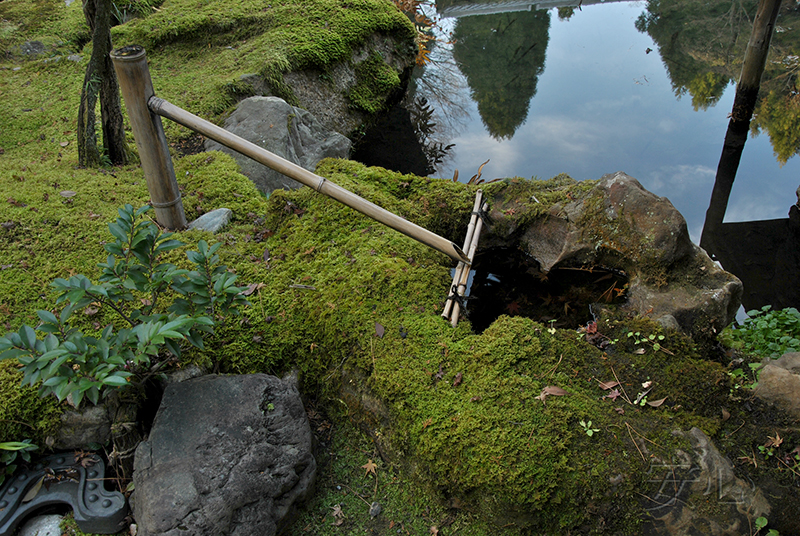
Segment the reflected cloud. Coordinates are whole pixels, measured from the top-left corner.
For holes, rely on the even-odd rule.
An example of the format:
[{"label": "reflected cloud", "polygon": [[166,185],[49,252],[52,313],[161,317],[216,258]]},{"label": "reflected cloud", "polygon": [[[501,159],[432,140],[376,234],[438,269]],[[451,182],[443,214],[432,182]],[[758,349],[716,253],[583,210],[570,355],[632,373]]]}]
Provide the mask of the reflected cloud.
[{"label": "reflected cloud", "polygon": [[650,174],[647,178],[648,189],[659,195],[665,195],[668,193],[672,196],[679,194],[691,189],[696,189],[700,186],[713,185],[716,174],[716,170],[710,167],[702,165],[676,165],[672,166],[664,166]]}]

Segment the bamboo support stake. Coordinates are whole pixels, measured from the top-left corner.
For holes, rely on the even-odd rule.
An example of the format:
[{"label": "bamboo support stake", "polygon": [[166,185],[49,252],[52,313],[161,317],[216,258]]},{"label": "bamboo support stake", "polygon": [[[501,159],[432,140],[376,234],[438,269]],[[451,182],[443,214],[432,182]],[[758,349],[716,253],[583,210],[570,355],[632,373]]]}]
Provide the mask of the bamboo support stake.
[{"label": "bamboo support stake", "polygon": [[[446,319],[449,319],[453,304],[457,286],[461,279],[462,273],[464,269],[470,270],[465,263],[459,261],[456,267],[452,283],[448,292],[448,296],[441,316]],[[477,189],[476,196],[468,227],[463,247],[462,248],[463,251],[469,251],[470,245],[473,238],[478,212],[481,206],[482,200],[482,189]]]},{"label": "bamboo support stake", "polygon": [[[475,228],[473,236],[470,244],[468,256],[470,264],[474,258],[482,228],[483,220],[478,218]],[[465,292],[470,269],[467,266],[462,272],[461,279],[457,287],[457,293],[459,296],[463,296]],[[454,304],[451,316],[451,325],[456,328],[460,313],[460,305],[457,300],[453,300]],[[488,203],[484,203],[481,209],[484,212],[488,210]]]},{"label": "bamboo support stake", "polygon": [[146,102],[154,93],[145,52],[142,47],[134,45],[115,50],[110,54],[120,85],[139,154],[151,201],[158,223],[169,230],[182,229],[187,226],[180,193],[160,117],[150,111]]},{"label": "bamboo support stake", "polygon": [[402,218],[301,167],[190,113],[158,97],[150,97],[148,104],[150,110],[157,114],[193,130],[230,148],[321,193],[422,243],[458,261],[469,263],[468,257],[455,243]]}]

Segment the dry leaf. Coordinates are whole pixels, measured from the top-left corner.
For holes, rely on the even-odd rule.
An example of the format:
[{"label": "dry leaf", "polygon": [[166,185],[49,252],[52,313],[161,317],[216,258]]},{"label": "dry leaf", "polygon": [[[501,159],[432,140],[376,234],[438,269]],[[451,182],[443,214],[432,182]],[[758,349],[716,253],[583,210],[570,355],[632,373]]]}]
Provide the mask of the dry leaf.
[{"label": "dry leaf", "polygon": [[541,400],[546,406],[545,400],[548,395],[557,396],[563,396],[568,394],[568,392],[561,388],[556,386],[546,386],[542,391],[539,396],[534,398]]},{"label": "dry leaf", "polygon": [[617,407],[613,409],[619,414],[622,415],[624,415],[624,408],[622,407]]},{"label": "dry leaf", "polygon": [[461,372],[458,372],[455,377],[453,383],[453,387],[456,387],[462,383],[463,376]]},{"label": "dry leaf", "polygon": [[371,473],[376,476],[377,476],[376,469],[377,471],[377,466],[370,458],[366,464],[361,466],[362,469],[363,467],[366,471],[365,476],[366,476]]},{"label": "dry leaf", "polygon": [[618,381],[610,381],[608,382],[602,382],[599,384],[600,388],[604,390],[608,390],[620,384],[619,383]]},{"label": "dry leaf", "polygon": [[775,437],[769,436],[767,441],[764,446],[765,447],[769,448],[770,447],[779,447],[783,442],[783,438],[781,438],[779,434],[776,432],[776,436]]},{"label": "dry leaf", "polygon": [[607,395],[603,398],[608,398],[614,401],[620,396],[621,396],[621,392],[617,389],[614,389]]},{"label": "dry leaf", "polygon": [[666,399],[667,397],[661,399],[653,401],[646,401],[647,405],[654,407],[658,407],[662,405]]},{"label": "dry leaf", "polygon": [[439,534],[439,529],[435,526],[431,526],[428,533],[434,536],[438,536]]},{"label": "dry leaf", "polygon": [[637,355],[641,355],[645,353],[647,351],[643,348],[641,348],[634,351],[633,354]]},{"label": "dry leaf", "polygon": [[61,143],[60,141],[60,146],[63,147],[67,147],[69,145],[69,141],[62,141]]},{"label": "dry leaf", "polygon": [[61,191],[60,194],[61,196],[66,198],[70,198],[78,194],[76,193],[78,192],[67,190],[63,191]]},{"label": "dry leaf", "polygon": [[722,419],[723,421],[727,421],[730,417],[731,416],[729,412],[724,408],[722,408],[721,411],[722,415]]},{"label": "dry leaf", "polygon": [[249,284],[246,290],[242,291],[242,293],[241,294],[245,296],[249,296],[260,290],[262,288],[266,287],[266,284],[262,283],[252,283],[250,284]]},{"label": "dry leaf", "polygon": [[24,496],[21,501],[22,503],[26,503],[34,499],[40,490],[44,481],[45,476],[43,475],[29,490]]},{"label": "dry leaf", "polygon": [[343,513],[342,508],[340,504],[337,504],[330,508],[333,510],[332,515],[337,518],[343,517]]},{"label": "dry leaf", "polygon": [[651,386],[653,382],[651,381],[647,381],[641,384],[643,388],[647,389],[647,388],[651,387]]},{"label": "dry leaf", "polygon": [[380,323],[376,322],[375,325],[375,333],[378,338],[382,338],[383,337],[385,332],[385,328]]}]

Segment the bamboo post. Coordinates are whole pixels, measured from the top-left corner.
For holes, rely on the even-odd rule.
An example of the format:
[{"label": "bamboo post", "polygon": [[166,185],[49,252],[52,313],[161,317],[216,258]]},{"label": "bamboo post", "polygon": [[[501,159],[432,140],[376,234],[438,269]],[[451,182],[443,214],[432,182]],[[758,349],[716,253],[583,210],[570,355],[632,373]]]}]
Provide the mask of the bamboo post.
[{"label": "bamboo post", "polygon": [[133,45],[114,50],[110,54],[121,88],[140,158],[156,218],[159,224],[168,229],[183,229],[187,226],[180,193],[160,117],[148,110],[147,101],[154,93],[145,52],[141,46]]},{"label": "bamboo post", "polygon": [[188,112],[162,99],[152,96],[148,102],[149,110],[193,130],[230,148],[321,193],[422,243],[456,260],[469,264],[470,260],[457,244],[402,218],[301,167]]},{"label": "bamboo post", "polygon": [[[478,218],[472,239],[470,243],[468,256],[470,264],[471,264],[474,257],[482,228],[483,220]],[[457,293],[459,296],[463,296],[465,292],[469,274],[469,268],[465,267],[462,271],[461,279],[458,284],[457,289]],[[456,327],[460,313],[460,305],[457,300],[453,300],[454,303],[450,320],[453,327]],[[488,203],[484,203],[481,209],[484,213],[488,208]]]},{"label": "bamboo post", "polygon": [[[461,280],[462,273],[464,269],[470,270],[464,262],[459,261],[456,267],[453,279],[444,308],[441,316],[446,319],[449,319],[453,304],[455,300],[458,285]],[[469,251],[470,245],[473,238],[476,222],[482,201],[482,190],[478,189],[476,193],[475,201],[468,226],[464,244],[462,248],[463,251]]]},{"label": "bamboo post", "polygon": [[711,197],[699,245],[713,255],[713,236],[722,224],[748,132],[751,119],[754,110],[776,20],[782,0],[760,0],[757,12],[753,24],[753,29],[746,50],[740,78],[737,87],[734,102]]}]

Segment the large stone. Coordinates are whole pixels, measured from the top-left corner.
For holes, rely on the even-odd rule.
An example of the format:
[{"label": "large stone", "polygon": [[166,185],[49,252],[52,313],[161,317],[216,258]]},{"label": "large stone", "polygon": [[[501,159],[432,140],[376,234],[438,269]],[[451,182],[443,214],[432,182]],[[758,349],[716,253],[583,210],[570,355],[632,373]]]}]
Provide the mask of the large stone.
[{"label": "large stone", "polygon": [[712,534],[716,536],[736,536],[749,533],[753,522],[757,517],[769,515],[771,508],[762,491],[754,485],[735,476],[732,464],[719,451],[707,435],[697,428],[692,428],[686,435],[692,447],[692,452],[677,451],[671,460],[651,462],[648,485],[652,485],[642,493],[644,508],[650,518],[643,529],[642,534],[678,536],[694,534]]},{"label": "large stone", "polygon": [[[290,105],[276,97],[252,97],[242,101],[232,115],[225,121],[224,126],[228,131],[310,171],[314,171],[318,162],[327,157],[347,158],[352,143],[341,134],[326,129],[307,111]],[[266,194],[276,189],[298,189],[302,184],[212,140],[206,140],[205,145],[206,150],[219,150],[232,155],[239,165],[243,174],[249,177],[260,190]]]},{"label": "large stone", "polygon": [[58,449],[83,449],[95,444],[101,445],[107,443],[111,436],[111,422],[106,405],[93,405],[85,402],[82,408],[65,411],[61,416],[61,422],[56,434],[54,447]]},{"label": "large stone", "polygon": [[228,536],[273,535],[285,523],[293,505],[306,497],[314,480],[317,465],[311,453],[311,433],[306,414],[294,382],[262,374],[239,376],[206,376],[172,384],[167,387],[148,440],[137,447],[134,476],[135,490],[134,513],[140,536]]},{"label": "large stone", "polygon": [[759,371],[758,383],[754,390],[754,394],[763,400],[772,404],[789,415],[792,419],[800,421],[800,352],[791,352],[783,355],[780,359],[770,361]]},{"label": "large stone", "polygon": [[628,277],[627,302],[625,307],[631,311],[655,319],[667,327],[674,326],[701,338],[712,338],[733,320],[741,302],[742,286],[739,280],[716,265],[703,250],[691,242],[685,220],[668,199],[651,194],[635,179],[621,172],[603,176],[590,192],[576,197],[564,186],[564,202],[554,204],[549,210],[532,218],[516,219],[512,217],[526,200],[505,197],[502,190],[495,195],[490,216],[495,224],[481,241],[481,247],[519,248],[537,261],[543,274],[564,267],[608,267],[624,271]]},{"label": "large stone", "polygon": [[[381,58],[385,65],[397,73],[402,83],[394,92],[374,96],[383,102],[381,108],[388,108],[402,97],[415,64],[416,48],[411,40],[398,38],[394,35],[376,33],[367,38],[364,43],[354,49],[349,58],[321,69],[312,68],[284,73],[283,80],[301,107],[314,115],[325,128],[350,137],[374,117],[370,114],[354,105],[350,95],[361,84],[370,84],[373,80],[366,80],[364,75],[359,76],[360,67],[376,57]],[[240,81],[249,88],[249,94],[269,96],[273,94],[269,86],[259,74],[250,74],[242,76]]]}]

